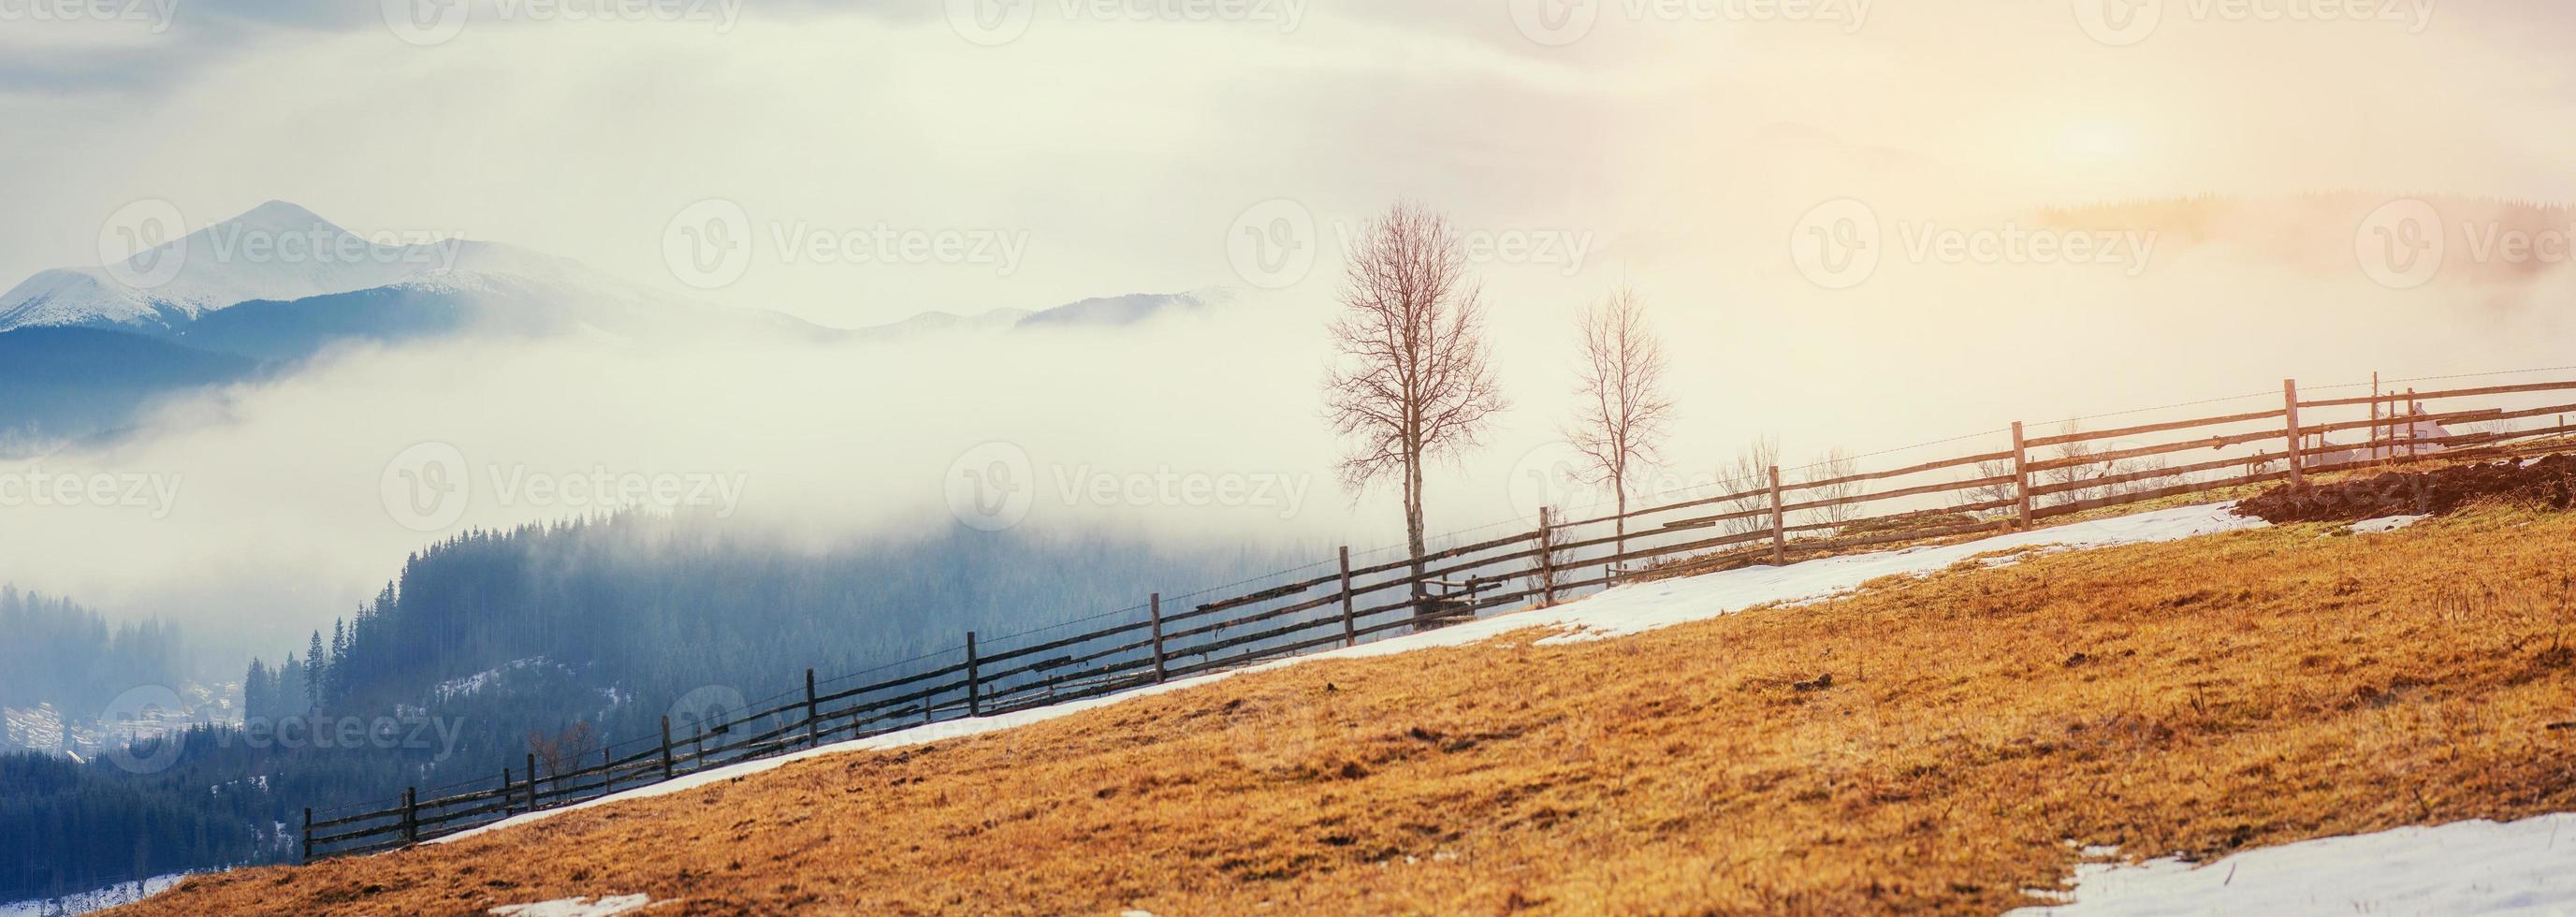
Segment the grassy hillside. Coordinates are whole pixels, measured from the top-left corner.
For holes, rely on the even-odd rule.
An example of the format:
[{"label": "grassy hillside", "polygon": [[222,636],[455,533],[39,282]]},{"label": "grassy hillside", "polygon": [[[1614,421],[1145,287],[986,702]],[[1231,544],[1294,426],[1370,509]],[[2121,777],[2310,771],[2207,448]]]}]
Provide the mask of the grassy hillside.
[{"label": "grassy hillside", "polygon": [[130,912],[469,913],[508,903],[639,892],[666,903],[650,913],[765,913],[803,907],[878,913],[1355,912],[1991,912],[2031,903],[2024,888],[2056,888],[2090,845],[2116,845],[2131,856],[2224,851],[2394,826],[2576,809],[2576,729],[2548,727],[2576,718],[2576,579],[2566,572],[2576,515],[2490,505],[2389,534],[2353,535],[2342,525],[2304,525],[1959,568],[1803,608],[1770,608],[1615,640],[1537,646],[1537,631],[1478,646],[1294,665],[1013,730],[895,752],[824,756],[723,785],[561,815],[533,826],[395,854],[194,879]]}]

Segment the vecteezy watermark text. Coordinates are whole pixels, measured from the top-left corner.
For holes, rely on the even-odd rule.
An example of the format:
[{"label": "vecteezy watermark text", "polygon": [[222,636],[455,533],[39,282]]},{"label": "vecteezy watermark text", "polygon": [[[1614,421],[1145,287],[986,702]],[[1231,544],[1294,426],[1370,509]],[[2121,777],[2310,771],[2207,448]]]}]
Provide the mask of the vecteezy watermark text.
[{"label": "vecteezy watermark text", "polygon": [[[2136,277],[2149,266],[2161,234],[2154,230],[2099,230],[2028,227],[2009,221],[1993,225],[1951,224],[1929,219],[1896,220],[1898,246],[1893,252],[1916,264],[2015,266],[2103,266],[2119,269],[2124,276]],[[1860,200],[1846,198],[1822,203],[1803,214],[1788,239],[1791,261],[1808,280],[1827,289],[1849,289],[1870,280],[1889,251],[1884,224],[1875,209]]]},{"label": "vecteezy watermark text", "polygon": [[1021,524],[1045,495],[1067,508],[1251,508],[1275,511],[1280,519],[1293,518],[1301,511],[1311,484],[1310,474],[1256,471],[1192,471],[1161,464],[1148,471],[1107,470],[1090,464],[1052,464],[1042,477],[1027,452],[1011,442],[989,442],[970,449],[951,464],[941,486],[954,517],[971,528],[995,532]]},{"label": "vecteezy watermark text", "polygon": [[2411,290],[2433,282],[2450,263],[2513,268],[2550,267],[2576,262],[2576,221],[2546,223],[2539,217],[2517,220],[2502,215],[2449,220],[2431,201],[2405,197],[2379,206],[2360,222],[2353,239],[2355,258],[2363,273],[2374,282],[2393,290]]},{"label": "vecteezy watermark text", "polygon": [[[1348,221],[1319,222],[1308,208],[1294,199],[1277,198],[1253,204],[1237,215],[1223,239],[1228,259],[1236,274],[1252,287],[1275,290],[1294,286],[1310,274],[1320,253],[1330,245],[1347,252],[1367,229],[1366,224]],[[1579,274],[1598,242],[1595,232],[1583,229],[1530,226],[1480,226],[1454,228],[1461,253],[1470,263],[1480,265],[1531,265],[1556,268],[1561,277]]]},{"label": "vecteezy watermark text", "polygon": [[141,511],[154,521],[165,519],[176,507],[184,477],[177,473],[105,473],[49,472],[39,465],[16,469],[0,469],[0,509],[35,508],[98,508]]},{"label": "vecteezy watermark text", "polygon": [[739,20],[744,0],[380,0],[380,11],[387,28],[404,42],[425,47],[443,44],[458,37],[472,21],[481,18],[503,22],[628,23],[672,22],[709,24],[718,35],[730,33]]},{"label": "vecteezy watermark text", "polygon": [[2357,23],[2401,27],[2408,35],[2420,34],[2428,28],[2439,0],[2071,0],[2077,23],[2086,34],[2101,44],[2116,47],[2136,45],[2149,39],[2170,14],[2198,22],[2326,24]]},{"label": "vecteezy watermark text", "polygon": [[973,44],[996,47],[1016,40],[1031,28],[1041,7],[1052,6],[1063,21],[1109,23],[1250,23],[1270,26],[1283,34],[1294,32],[1303,21],[1308,0],[1051,0],[946,0],[945,8],[952,31]]},{"label": "vecteezy watermark text", "polygon": [[738,510],[750,479],[746,472],[647,472],[614,470],[602,465],[562,472],[532,468],[525,464],[485,463],[481,487],[475,486],[471,464],[460,449],[444,442],[427,442],[406,449],[386,465],[379,480],[382,503],[392,520],[414,531],[431,532],[453,528],[478,497],[496,506],[581,510],[647,509],[660,511],[707,510],[719,519],[729,518]]},{"label": "vecteezy watermark text", "polygon": [[0,0],[0,22],[71,23],[96,22],[141,24],[152,34],[160,34],[171,28],[176,16],[180,0]]},{"label": "vecteezy watermark text", "polygon": [[423,272],[453,270],[463,250],[464,232],[444,230],[378,230],[359,234],[317,220],[302,226],[228,220],[190,234],[184,214],[171,202],[156,198],[133,201],[115,210],[102,225],[97,242],[101,262],[116,281],[139,291],[157,288],[174,281],[189,263],[303,265],[411,265]]},{"label": "vecteezy watermark text", "polygon": [[1588,36],[1606,11],[1617,13],[1632,23],[1663,24],[1702,24],[1819,23],[1834,26],[1846,34],[1855,34],[1865,27],[1875,0],[1510,0],[1510,14],[1516,27],[1528,41],[1551,47],[1569,45]]},{"label": "vecteezy watermark text", "polygon": [[1030,236],[1028,230],[993,227],[901,227],[885,222],[831,227],[804,220],[766,222],[764,231],[755,231],[752,215],[738,203],[724,198],[707,198],[683,207],[666,225],[662,241],[665,264],[676,278],[694,288],[712,290],[730,285],[746,274],[765,245],[770,261],[786,265],[854,266],[965,266],[987,268],[1000,278],[1015,274],[1026,253]]}]

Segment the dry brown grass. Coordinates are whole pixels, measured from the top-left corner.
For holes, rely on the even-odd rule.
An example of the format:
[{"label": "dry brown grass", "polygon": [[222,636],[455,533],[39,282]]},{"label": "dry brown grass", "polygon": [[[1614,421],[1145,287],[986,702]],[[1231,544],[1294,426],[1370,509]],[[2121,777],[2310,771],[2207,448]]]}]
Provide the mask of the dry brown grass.
[{"label": "dry brown grass", "polygon": [[[2025,560],[2005,569],[1960,569],[1811,607],[1766,609],[1623,639],[1548,647],[1519,639],[1377,659],[1315,662],[908,752],[828,756],[716,787],[563,815],[527,829],[394,854],[196,878],[131,913],[473,913],[497,904],[639,891],[669,902],[654,913],[1242,913],[1272,907],[1291,912],[1990,912],[2030,903],[2021,889],[2056,887],[2087,844],[2116,844],[2131,855],[2200,854],[2401,825],[2576,809],[2576,730],[2544,728],[2576,717],[2576,624],[2569,565],[2576,515],[2487,508],[2390,534],[2350,538],[2309,525]],[[1792,688],[1830,672],[1827,689]]]}]

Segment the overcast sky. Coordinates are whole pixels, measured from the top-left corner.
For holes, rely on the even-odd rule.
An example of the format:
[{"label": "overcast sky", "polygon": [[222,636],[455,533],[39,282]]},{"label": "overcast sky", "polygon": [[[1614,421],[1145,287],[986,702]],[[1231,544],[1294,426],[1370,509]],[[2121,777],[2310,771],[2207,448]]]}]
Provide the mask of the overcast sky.
[{"label": "overcast sky", "polygon": [[[1817,143],[1890,153],[1923,185],[1948,184],[2049,202],[2197,192],[2335,189],[2568,197],[2576,95],[2566,48],[2576,16],[2545,0],[2467,4],[2331,0],[1995,0],[1895,3],[1825,0],[1812,7],[1745,0],[1498,0],[1428,3],[1226,0],[820,3],[479,0],[469,8],[397,1],[111,0],[98,17],[62,22],[48,0],[0,0],[0,284],[49,266],[96,263],[101,221],[133,199],[167,199],[199,223],[286,198],[355,229],[454,234],[523,244],[679,292],[854,326],[928,310],[1038,307],[1094,295],[1242,283],[1225,246],[1248,206],[1292,198],[1328,229],[1412,194],[1480,227],[1595,233],[1589,280],[1654,269],[1657,258],[1732,243],[1730,228],[1786,225],[1815,202],[1850,194],[1869,176],[1796,170]],[[661,244],[675,214],[708,197],[734,202],[754,227],[754,259],[733,283],[702,291],[674,279]],[[1017,241],[1015,255],[824,263],[803,246],[878,231]],[[2368,21],[2314,21],[2322,10]]]},{"label": "overcast sky", "polygon": [[[1301,0],[865,4],[484,2],[466,8],[324,0],[111,4],[66,22],[50,0],[0,0],[0,286],[47,267],[99,263],[103,226],[134,201],[165,201],[200,225],[282,198],[362,232],[515,242],[678,295],[857,327],[937,309],[1041,308],[1086,297],[1224,286],[1244,292],[1225,316],[1122,333],[898,348],[624,349],[592,341],[458,342],[325,361],[299,374],[169,406],[147,436],[45,457],[49,473],[141,473],[186,483],[167,514],[17,511],[0,530],[0,579],[141,614],[216,602],[236,617],[299,627],[371,594],[428,537],[390,518],[378,485],[408,447],[445,442],[489,468],[723,473],[750,481],[742,515],[809,531],[942,526],[945,475],[986,443],[1012,442],[1056,472],[1277,474],[1311,487],[1296,515],[1110,511],[1076,519],[1227,537],[1383,544],[1398,519],[1390,493],[1342,494],[1315,402],[1343,232],[1402,196],[1430,203],[1473,236],[1509,410],[1484,448],[1436,474],[1429,495],[1443,531],[1528,515],[1542,498],[1512,490],[1548,461],[1571,410],[1572,310],[1625,280],[1641,288],[1672,351],[1678,419],[1659,481],[1704,482],[1755,436],[1780,435],[1792,464],[1836,446],[1865,452],[2042,420],[2239,394],[2275,406],[2283,376],[2315,382],[2567,365],[2569,272],[2454,258],[2437,284],[2371,270],[2371,202],[2412,195],[2564,201],[2574,196],[2576,13],[2544,0],[2463,5],[2311,0],[1352,2]],[[2081,262],[2016,251],[1948,256],[1924,240],[2009,238],[2045,206],[2216,193],[2275,202],[2216,224],[2164,224]],[[478,503],[460,525],[502,525],[564,513]],[[2289,196],[2341,190],[2363,201],[2349,213]]]}]

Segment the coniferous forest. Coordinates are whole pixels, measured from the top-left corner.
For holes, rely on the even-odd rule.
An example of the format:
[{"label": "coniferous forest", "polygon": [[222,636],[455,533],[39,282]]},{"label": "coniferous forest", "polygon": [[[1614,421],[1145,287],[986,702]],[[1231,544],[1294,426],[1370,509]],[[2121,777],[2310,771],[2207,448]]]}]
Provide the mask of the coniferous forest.
[{"label": "coniferous forest", "polygon": [[[576,734],[585,751],[653,735],[676,699],[707,686],[753,700],[800,687],[808,666],[829,679],[956,647],[968,629],[989,635],[1037,628],[1135,606],[1148,590],[1205,587],[1288,566],[1288,553],[1177,552],[1130,541],[973,533],[798,551],[688,520],[632,515],[461,534],[416,553],[372,601],[276,656],[248,661],[242,677],[247,726],[199,727],[93,762],[22,753],[0,765],[1,900],[48,895],[185,869],[294,859],[302,808],[391,805],[405,787],[488,786],[540,741]],[[148,647],[163,631],[134,628],[126,643]]]}]

